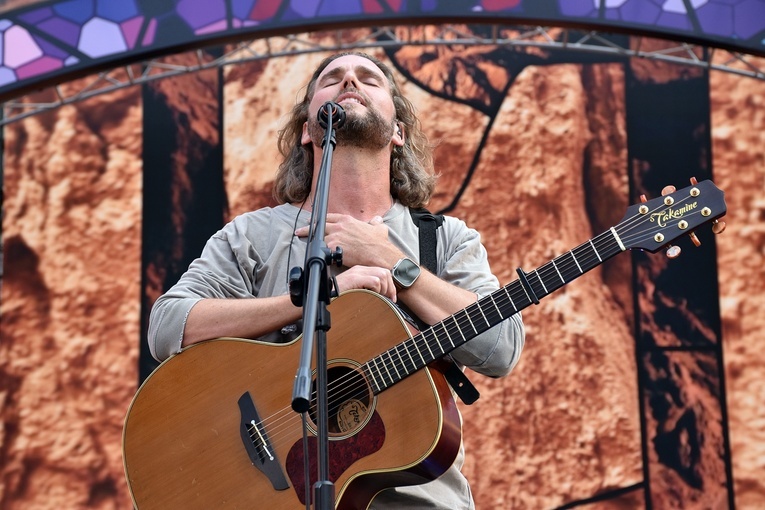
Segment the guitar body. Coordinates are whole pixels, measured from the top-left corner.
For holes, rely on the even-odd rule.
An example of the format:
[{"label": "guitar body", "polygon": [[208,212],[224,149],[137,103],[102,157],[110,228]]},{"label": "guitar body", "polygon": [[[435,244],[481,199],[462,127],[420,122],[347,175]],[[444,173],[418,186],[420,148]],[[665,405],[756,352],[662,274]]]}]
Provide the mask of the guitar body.
[{"label": "guitar body", "polygon": [[[242,339],[218,339],[196,344],[165,361],[142,385],[128,410],[123,433],[124,468],[135,507],[139,510],[178,508],[266,508],[299,510],[305,508],[301,417],[291,409],[293,384],[300,357],[301,339],[287,344],[272,344]],[[351,291],[340,296],[329,306],[333,323],[328,335],[330,426],[330,476],[335,485],[336,509],[366,508],[376,493],[388,487],[424,483],[442,474],[454,461],[461,442],[461,425],[455,403],[442,373],[430,366],[409,376],[377,395],[357,367],[411,336],[405,322],[388,301],[369,291]],[[311,486],[315,478],[315,416],[309,421],[310,435]],[[350,380],[362,381],[362,390],[347,391]]]}]

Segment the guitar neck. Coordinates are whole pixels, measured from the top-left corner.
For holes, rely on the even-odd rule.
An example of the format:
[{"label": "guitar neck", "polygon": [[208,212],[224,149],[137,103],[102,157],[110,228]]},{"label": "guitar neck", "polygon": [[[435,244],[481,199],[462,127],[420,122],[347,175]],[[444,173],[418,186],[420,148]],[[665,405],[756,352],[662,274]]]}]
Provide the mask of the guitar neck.
[{"label": "guitar neck", "polygon": [[518,270],[519,278],[462,310],[373,358],[362,367],[372,384],[373,391],[377,394],[460,346],[558,289],[626,249],[613,228],[607,231],[597,236],[528,273]]}]

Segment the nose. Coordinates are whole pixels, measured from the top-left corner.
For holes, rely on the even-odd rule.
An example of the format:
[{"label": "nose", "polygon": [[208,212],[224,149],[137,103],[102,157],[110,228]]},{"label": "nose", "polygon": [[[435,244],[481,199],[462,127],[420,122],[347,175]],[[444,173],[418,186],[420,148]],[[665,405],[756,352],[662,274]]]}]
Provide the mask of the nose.
[{"label": "nose", "polygon": [[354,71],[349,69],[345,74],[341,82],[341,86],[343,89],[350,88],[358,89],[359,82],[357,77]]}]

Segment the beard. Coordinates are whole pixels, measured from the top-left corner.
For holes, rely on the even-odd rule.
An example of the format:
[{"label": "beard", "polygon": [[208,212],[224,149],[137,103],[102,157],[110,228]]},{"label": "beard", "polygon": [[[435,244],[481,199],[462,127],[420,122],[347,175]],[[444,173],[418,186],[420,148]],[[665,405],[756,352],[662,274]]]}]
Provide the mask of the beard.
[{"label": "beard", "polygon": [[[368,107],[366,114],[358,111],[354,108],[345,110],[346,116],[344,124],[336,129],[336,141],[339,146],[352,147],[367,149],[380,150],[388,146],[394,131],[393,122],[385,120],[377,109]],[[308,132],[314,144],[320,146],[325,134],[325,130],[319,123],[318,118],[309,118],[308,127]]]}]

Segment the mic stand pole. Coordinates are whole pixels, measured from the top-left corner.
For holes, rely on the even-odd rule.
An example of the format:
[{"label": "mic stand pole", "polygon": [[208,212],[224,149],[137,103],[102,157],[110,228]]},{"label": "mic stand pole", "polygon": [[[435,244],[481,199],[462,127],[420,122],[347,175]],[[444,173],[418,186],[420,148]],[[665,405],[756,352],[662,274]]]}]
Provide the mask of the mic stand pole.
[{"label": "mic stand pole", "polygon": [[[326,116],[326,130],[322,145],[323,153],[313,206],[305,262],[305,271],[302,276],[298,271],[291,270],[290,287],[293,303],[304,297],[303,320],[303,333],[300,363],[293,389],[292,409],[299,413],[306,413],[310,410],[312,381],[311,372],[312,345],[315,335],[316,347],[317,395],[317,454],[318,476],[314,488],[314,510],[334,510],[334,484],[329,480],[327,366],[326,332],[330,329],[330,315],[327,309],[331,293],[331,282],[328,271],[329,264],[335,262],[338,266],[342,264],[342,251],[339,247],[333,254],[324,241],[332,156],[336,142],[333,121],[333,108],[338,116],[334,123],[338,128],[344,120],[344,113],[341,107],[334,103],[326,103],[319,111],[319,121],[324,126],[323,112]],[[293,289],[293,283],[302,289]],[[304,296],[298,296],[303,290]]]}]

